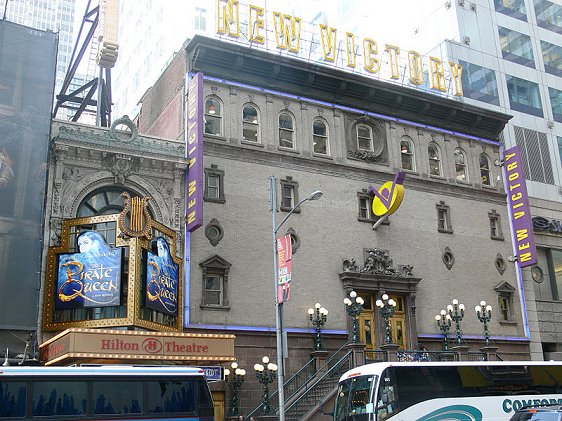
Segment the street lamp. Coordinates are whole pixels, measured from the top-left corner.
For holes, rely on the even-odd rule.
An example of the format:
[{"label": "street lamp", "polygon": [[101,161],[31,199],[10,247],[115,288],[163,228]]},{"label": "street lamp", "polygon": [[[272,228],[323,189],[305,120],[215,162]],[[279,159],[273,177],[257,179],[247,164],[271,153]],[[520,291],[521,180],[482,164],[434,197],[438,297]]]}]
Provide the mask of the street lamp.
[{"label": "street lamp", "polygon": [[443,333],[443,350],[448,352],[448,332],[451,328],[452,323],[451,322],[451,317],[445,310],[441,310],[440,314],[436,315],[435,318],[438,327]]},{"label": "street lamp", "polygon": [[488,323],[490,322],[492,314],[492,305],[486,305],[486,301],[483,300],[475,308],[476,313],[477,317],[481,323],[483,323],[484,328],[483,333],[486,347],[490,345],[490,333],[488,329]]},{"label": "street lamp", "polygon": [[279,303],[278,290],[278,262],[276,238],[277,233],[281,227],[287,220],[300,206],[304,202],[310,200],[317,200],[324,194],[320,191],[315,191],[300,201],[292,208],[278,226],[276,222],[277,202],[278,195],[277,190],[278,180],[276,176],[269,176],[269,191],[270,195],[269,199],[270,209],[272,216],[273,257],[276,315],[276,333],[277,367],[279,368],[278,379],[278,392],[279,414],[279,421],[285,421],[284,402],[284,368],[283,351],[284,347],[283,340],[283,302]]},{"label": "street lamp", "polygon": [[225,379],[226,383],[230,385],[232,392],[230,415],[232,417],[239,415],[239,408],[240,400],[238,394],[238,390],[243,383],[246,370],[239,368],[237,363],[233,362],[231,365],[232,371],[233,369],[232,377],[230,376],[231,372],[228,368],[224,368]]},{"label": "street lamp", "polygon": [[452,320],[455,324],[456,340],[458,346],[460,346],[462,342],[462,335],[463,333],[460,326],[460,323],[464,316],[464,312],[465,308],[463,303],[459,304],[459,302],[457,299],[453,299],[451,304],[447,306],[448,313]]},{"label": "street lamp", "polygon": [[344,299],[344,303],[346,306],[346,310],[348,314],[352,319],[352,343],[359,343],[360,341],[358,321],[357,317],[362,313],[364,301],[356,292],[352,290],[349,295],[350,295],[351,299],[347,297]]},{"label": "street lamp", "polygon": [[328,310],[322,307],[320,303],[315,303],[315,309],[309,308],[308,311],[309,318],[316,330],[316,333],[314,341],[314,351],[324,350],[324,346],[322,334],[321,329],[324,325],[327,320]]},{"label": "street lamp", "polygon": [[262,397],[262,415],[271,415],[271,409],[269,395],[269,384],[273,382],[276,376],[276,373],[279,367],[273,363],[269,362],[269,358],[265,355],[262,359],[263,365],[258,363],[254,365],[254,369],[258,380],[263,386],[264,391]]},{"label": "street lamp", "polygon": [[381,299],[378,299],[375,304],[380,309],[380,313],[384,320],[386,337],[385,339],[387,345],[392,343],[392,336],[390,319],[394,314],[397,303],[385,293],[382,295]]}]

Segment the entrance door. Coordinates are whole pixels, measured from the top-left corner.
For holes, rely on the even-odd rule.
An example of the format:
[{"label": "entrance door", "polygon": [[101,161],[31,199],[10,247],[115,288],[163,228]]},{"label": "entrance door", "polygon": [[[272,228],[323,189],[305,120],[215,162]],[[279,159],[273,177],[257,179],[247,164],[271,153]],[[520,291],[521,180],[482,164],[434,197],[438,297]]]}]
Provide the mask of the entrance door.
[{"label": "entrance door", "polygon": [[375,316],[373,303],[374,303],[372,295],[365,293],[360,293],[359,296],[364,299],[363,311],[358,317],[360,339],[366,346],[366,351],[370,351],[375,350],[377,345],[376,341]]},{"label": "entrance door", "polygon": [[390,320],[391,324],[392,338],[394,343],[400,345],[400,349],[408,349],[407,336],[407,330],[404,297],[398,296],[389,296],[397,302],[394,316]]},{"label": "entrance door", "polygon": [[215,421],[224,421],[225,417],[225,401],[224,403],[225,397],[225,393],[221,391],[212,391],[212,396],[214,403],[214,409]]}]

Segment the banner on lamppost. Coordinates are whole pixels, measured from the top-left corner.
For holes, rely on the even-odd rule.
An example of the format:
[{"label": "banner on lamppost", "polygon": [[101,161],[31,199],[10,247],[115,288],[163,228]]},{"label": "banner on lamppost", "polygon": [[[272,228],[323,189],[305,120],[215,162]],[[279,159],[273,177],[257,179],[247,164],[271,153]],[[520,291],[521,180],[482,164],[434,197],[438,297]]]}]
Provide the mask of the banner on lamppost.
[{"label": "banner on lamppost", "polygon": [[524,165],[519,147],[515,146],[504,151],[504,167],[507,184],[507,192],[509,207],[511,215],[512,229],[516,247],[517,261],[521,268],[537,264],[537,255],[534,237],[533,225],[528,200],[528,196],[524,171]]},{"label": "banner on lamppost", "polygon": [[290,298],[290,284],[292,276],[292,251],[291,234],[286,235],[277,239],[278,269],[278,290],[277,295],[278,303],[288,302]]}]

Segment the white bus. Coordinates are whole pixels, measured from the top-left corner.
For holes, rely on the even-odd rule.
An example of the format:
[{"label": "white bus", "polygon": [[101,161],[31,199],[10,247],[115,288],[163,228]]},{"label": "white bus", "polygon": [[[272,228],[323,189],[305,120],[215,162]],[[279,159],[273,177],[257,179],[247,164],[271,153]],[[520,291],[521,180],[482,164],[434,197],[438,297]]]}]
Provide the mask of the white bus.
[{"label": "white bus", "polygon": [[555,403],[562,404],[562,362],[516,361],[492,362],[391,362],[367,364],[348,371],[340,378],[334,408],[334,421],[436,421],[440,420],[455,421],[507,421],[519,409],[525,406],[538,406]]}]

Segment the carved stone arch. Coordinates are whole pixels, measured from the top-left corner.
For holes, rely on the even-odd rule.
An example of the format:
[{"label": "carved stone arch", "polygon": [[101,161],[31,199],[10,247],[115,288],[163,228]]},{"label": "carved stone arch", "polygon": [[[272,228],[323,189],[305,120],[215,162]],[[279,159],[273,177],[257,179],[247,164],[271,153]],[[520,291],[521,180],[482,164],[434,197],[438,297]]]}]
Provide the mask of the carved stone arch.
[{"label": "carved stone arch", "polygon": [[[76,217],[79,205],[92,191],[107,187],[120,188],[115,184],[113,175],[108,171],[103,171],[92,174],[85,177],[72,188],[68,193],[68,197],[73,198],[70,207],[64,209],[64,217],[68,218],[72,218]],[[162,210],[159,203],[165,203],[159,193],[153,188],[149,190],[146,187],[147,182],[137,183],[136,177],[131,177],[127,184],[127,188],[136,192],[141,196],[150,196],[154,199],[149,202],[149,208],[152,214],[157,221],[162,221]],[[106,177],[99,177],[103,174]]]}]

